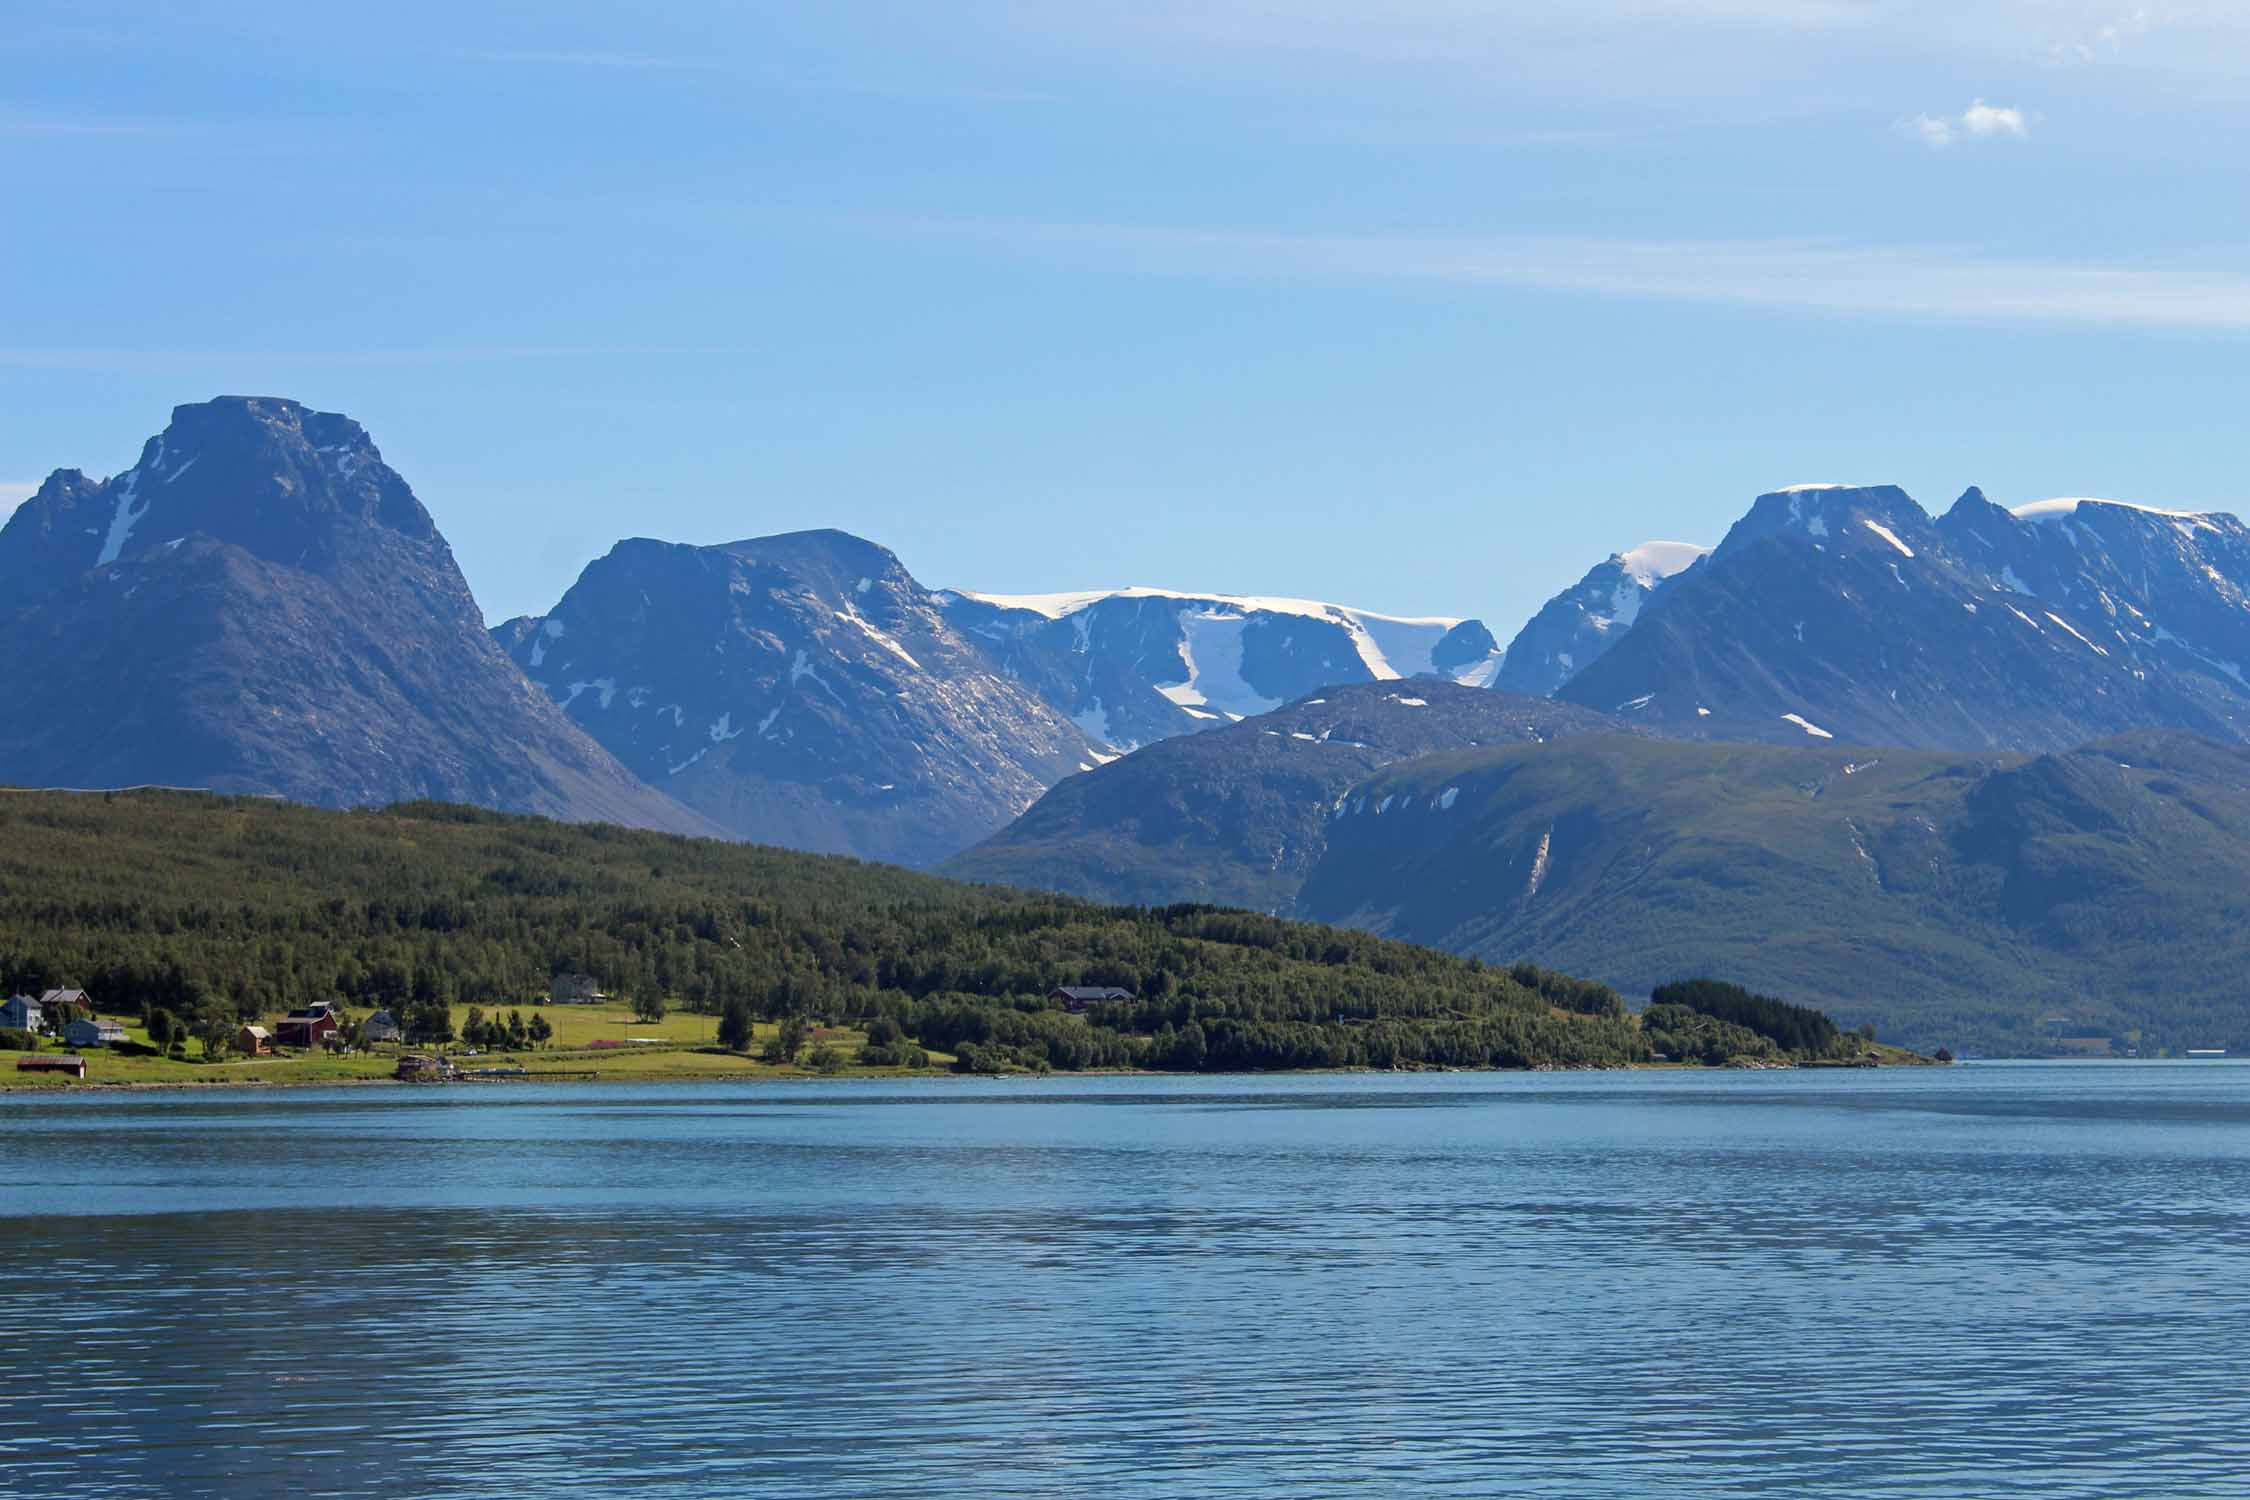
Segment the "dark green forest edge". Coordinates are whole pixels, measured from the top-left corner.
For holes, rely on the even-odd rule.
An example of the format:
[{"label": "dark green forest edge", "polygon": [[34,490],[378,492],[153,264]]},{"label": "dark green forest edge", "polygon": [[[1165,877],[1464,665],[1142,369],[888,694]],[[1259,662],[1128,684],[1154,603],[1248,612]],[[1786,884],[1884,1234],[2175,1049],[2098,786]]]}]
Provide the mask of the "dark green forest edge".
[{"label": "dark green forest edge", "polygon": [[[1054,896],[971,885],[855,861],[424,803],[350,813],[199,793],[6,793],[0,800],[0,994],[83,986],[107,1015],[169,1013],[194,1034],[320,1000],[399,1012],[417,1041],[450,1041],[447,1005],[537,1005],[556,971],[590,972],[611,992],[720,1017],[719,1038],[747,1040],[750,1020],[847,1023],[867,1034],[861,1065],[917,1067],[926,1050],[952,1054],[958,1071],[1129,1069],[1216,1071],[1333,1068],[1583,1068],[1670,1061],[1710,1064],[1865,1060],[1875,1048],[1816,1013],[1704,983],[1661,996],[1644,1027],[1610,988],[1523,964],[1503,967],[1355,932],[1212,907],[1106,907]],[[1047,997],[1059,986],[1120,986],[1138,997],[1074,1014]]]}]

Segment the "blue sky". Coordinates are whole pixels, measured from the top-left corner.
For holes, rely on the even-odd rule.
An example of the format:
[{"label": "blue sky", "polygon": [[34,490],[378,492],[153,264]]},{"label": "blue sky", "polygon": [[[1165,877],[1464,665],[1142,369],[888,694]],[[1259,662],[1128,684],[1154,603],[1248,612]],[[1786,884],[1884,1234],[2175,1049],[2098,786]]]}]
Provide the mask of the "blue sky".
[{"label": "blue sky", "polygon": [[2073,493],[2242,510],[2250,318],[2250,5],[1930,0],[1093,0],[635,6],[392,2],[380,7],[16,0],[0,42],[0,507],[53,467],[123,468],[175,404],[227,391],[284,394],[359,417],[437,515],[490,617],[543,609],[620,535],[711,541],[830,524],[886,542],[928,584],[1023,592],[1134,584],[1322,597],[1395,612],[1482,615],[1504,638],[1546,596],[1611,551],[1654,536],[1713,542],[1758,490],[1803,481],[1901,482],[1934,509],[1974,482],[2005,503]]}]

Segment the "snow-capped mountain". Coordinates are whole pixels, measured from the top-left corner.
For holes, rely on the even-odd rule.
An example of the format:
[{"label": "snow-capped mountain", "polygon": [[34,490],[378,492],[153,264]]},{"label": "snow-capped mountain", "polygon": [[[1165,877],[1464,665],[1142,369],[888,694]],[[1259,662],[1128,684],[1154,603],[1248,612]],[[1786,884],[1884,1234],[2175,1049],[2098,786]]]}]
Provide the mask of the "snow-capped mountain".
[{"label": "snow-capped mountain", "polygon": [[1707,561],[1678,577],[1601,658],[1563,685],[1557,696],[1679,734],[1746,740],[1832,739],[1927,748],[2056,749],[2126,730],[2169,726],[2234,740],[2250,734],[2250,533],[2232,516],[2191,514],[2105,501],[2042,501],[2007,511],[1971,488],[1942,519],[1932,518],[1895,486],[1805,485],[1762,495]]},{"label": "snow-capped mountain", "polygon": [[9,663],[9,715],[0,728],[0,781],[81,787],[160,782],[347,806],[425,798],[711,834],[712,825],[638,781],[531,690],[487,637],[476,605],[431,517],[355,421],[277,398],[226,397],[180,407],[133,467],[105,481],[60,469],[0,528],[0,657]]},{"label": "snow-capped mountain", "polygon": [[1631,627],[1649,601],[1671,580],[1687,572],[1712,551],[1709,546],[1671,541],[1652,541],[1612,556],[1589,571],[1578,583],[1549,601],[1520,631],[1508,647],[1494,685],[1510,692],[1547,696],[1600,657]]},{"label": "snow-capped mountain", "polygon": [[1500,651],[1482,622],[1445,617],[1405,618],[1295,598],[1201,595],[1138,587],[1123,590],[1015,596],[954,591],[937,596],[957,625],[980,640],[989,656],[1069,716],[1090,738],[1120,750],[1264,713],[1322,686],[1433,676],[1466,686],[1488,687],[1499,669]]},{"label": "snow-capped mountain", "polygon": [[744,839],[918,865],[954,853],[1008,821],[1064,775],[1091,768],[1107,755],[1063,715],[995,664],[888,550],[843,532],[811,531],[706,547],[629,539],[592,564],[546,616],[507,622],[496,633],[520,667],[580,726],[644,778]]}]

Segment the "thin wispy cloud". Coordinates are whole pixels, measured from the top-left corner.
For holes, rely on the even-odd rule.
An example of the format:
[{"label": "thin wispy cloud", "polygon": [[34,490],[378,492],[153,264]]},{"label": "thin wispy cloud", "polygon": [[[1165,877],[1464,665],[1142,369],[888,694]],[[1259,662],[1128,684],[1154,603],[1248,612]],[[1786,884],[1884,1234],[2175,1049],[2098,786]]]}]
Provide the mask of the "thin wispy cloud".
[{"label": "thin wispy cloud", "polygon": [[377,368],[592,359],[735,358],[752,356],[762,352],[752,346],[621,345],[503,345],[418,349],[366,350],[204,350],[46,349],[0,348],[0,368],[104,373],[189,374],[254,367],[261,370]]},{"label": "thin wispy cloud", "polygon": [[2250,272],[2034,261],[1928,247],[1866,246],[1823,240],[1651,240],[1555,235],[1428,237],[1275,234],[1150,227],[921,219],[918,232],[985,242],[1009,252],[1069,261],[1094,269],[1246,279],[1377,281],[1534,290],[1864,316],[2182,331],[2250,332]]},{"label": "thin wispy cloud", "polygon": [[457,50],[449,55],[456,61],[493,64],[573,68],[646,70],[653,69],[700,69],[712,66],[707,59],[623,51],[579,50]]},{"label": "thin wispy cloud", "polygon": [[1936,116],[1920,114],[1905,122],[1903,128],[1931,147],[1943,149],[1965,139],[2013,138],[2023,139],[2029,136],[2030,120],[2020,108],[1991,105],[1980,97],[1967,109],[1956,115]]},{"label": "thin wispy cloud", "polygon": [[184,134],[209,128],[194,122],[137,118],[75,115],[65,116],[22,113],[0,108],[0,137],[69,138],[141,138]]},{"label": "thin wispy cloud", "polygon": [[1972,58],[2003,66],[2095,65],[2182,76],[2231,77],[2250,64],[2250,7],[2237,0],[1984,0],[1563,0],[1404,0],[1377,6],[1356,0],[1088,0],[1061,7],[1039,0],[969,0],[1005,26],[1051,45],[1197,70],[1221,58],[1268,70],[1279,56],[1333,58],[1358,75],[1389,75],[1419,86],[1448,71],[1542,79],[1558,61],[1584,68],[1590,58],[1631,70],[1634,88],[1693,82],[1677,77],[1681,47],[1692,47],[1706,70],[1732,71],[1728,60],[1751,48],[1767,67],[1733,73],[1764,86],[1777,60],[1850,62],[1878,55]]}]

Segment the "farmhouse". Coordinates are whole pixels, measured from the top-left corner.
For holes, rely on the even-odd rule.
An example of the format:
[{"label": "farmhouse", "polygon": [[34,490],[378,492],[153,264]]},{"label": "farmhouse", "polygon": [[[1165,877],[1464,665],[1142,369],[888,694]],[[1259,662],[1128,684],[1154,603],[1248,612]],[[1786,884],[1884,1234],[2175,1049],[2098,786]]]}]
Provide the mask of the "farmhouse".
[{"label": "farmhouse", "polygon": [[92,1015],[96,1008],[90,995],[82,989],[70,988],[57,988],[44,991],[38,1002],[43,1011],[51,1012],[65,1006],[74,1006]]},{"label": "farmhouse", "polygon": [[601,990],[595,977],[589,974],[558,972],[553,976],[551,990],[552,1004],[593,1004],[603,1002],[608,998]]},{"label": "farmhouse", "polygon": [[330,1002],[316,1002],[311,1005],[295,1010],[276,1024],[274,1038],[277,1045],[314,1049],[339,1030],[339,1022]]},{"label": "farmhouse", "polygon": [[9,1028],[35,1032],[40,1026],[44,1012],[39,1002],[26,995],[17,995],[0,1004],[0,1028]]},{"label": "farmhouse", "polygon": [[361,1023],[361,1035],[366,1042],[396,1042],[402,1040],[403,1028],[394,1013],[386,1008],[372,1013]]},{"label": "farmhouse", "polygon": [[65,1028],[63,1039],[66,1045],[74,1047],[106,1047],[124,1043],[128,1039],[125,1027],[116,1020],[96,1018],[75,1020]]},{"label": "farmhouse", "polygon": [[1082,1012],[1093,1005],[1118,1001],[1129,1001],[1136,998],[1132,991],[1118,987],[1076,986],[1062,986],[1051,991],[1048,998],[1063,1005],[1065,1009],[1074,1012]]}]

